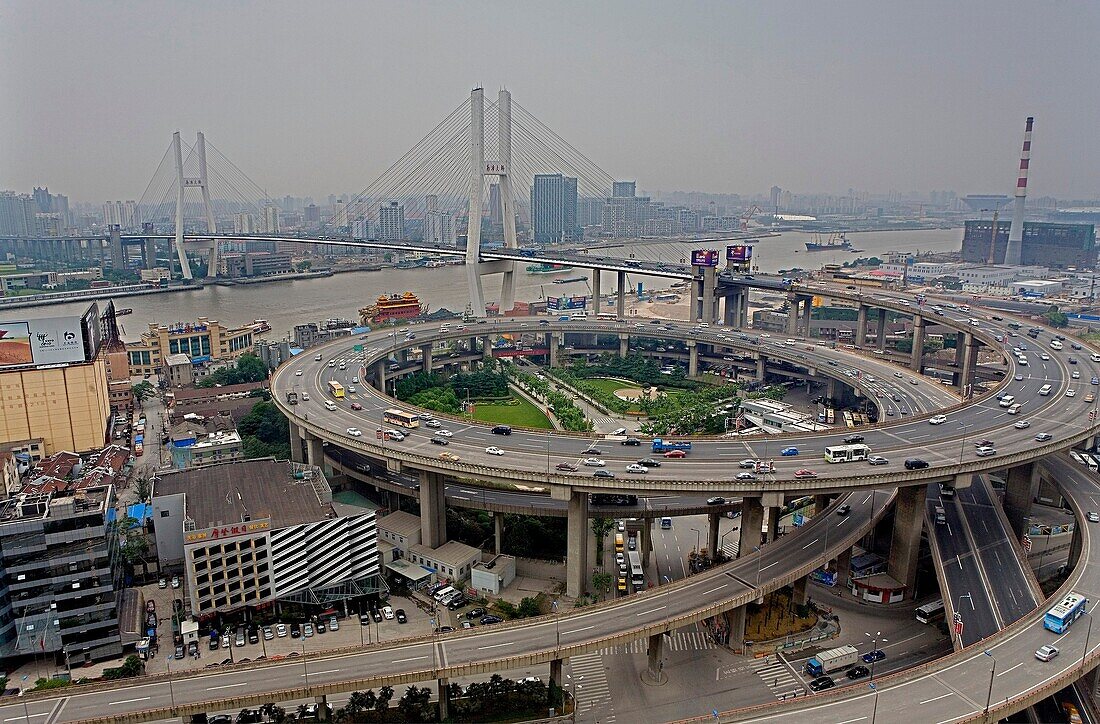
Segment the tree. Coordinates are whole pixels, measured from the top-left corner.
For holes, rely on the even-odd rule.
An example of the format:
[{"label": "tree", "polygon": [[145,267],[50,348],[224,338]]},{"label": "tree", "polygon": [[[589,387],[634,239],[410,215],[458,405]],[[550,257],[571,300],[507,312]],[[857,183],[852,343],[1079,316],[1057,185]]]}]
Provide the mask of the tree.
[{"label": "tree", "polygon": [[272,456],[282,459],[289,459],[290,453],[289,422],[273,402],[258,402],[239,424],[238,430],[242,438],[242,446],[246,457],[250,458]]},{"label": "tree", "polygon": [[517,609],[517,615],[521,618],[532,617],[541,615],[541,608],[538,599],[534,597],[523,597]]},{"label": "tree", "polygon": [[135,492],[140,502],[148,501],[150,499],[151,491],[151,482],[144,476],[136,478],[135,488]]},{"label": "tree", "polygon": [[1063,328],[1068,327],[1069,323],[1067,315],[1059,310],[1058,305],[1051,305],[1047,310],[1044,317],[1049,325],[1056,328]]},{"label": "tree", "polygon": [[613,581],[611,574],[606,572],[594,572],[591,580],[593,591],[602,592],[610,589]]},{"label": "tree", "polygon": [[611,531],[615,524],[613,519],[602,517],[598,517],[591,520],[591,528],[596,541],[596,561],[597,565],[603,565],[603,560],[604,545],[607,534]]},{"label": "tree", "polygon": [[132,387],[132,393],[134,397],[139,403],[143,403],[145,399],[146,399],[156,394],[156,389],[149,381],[145,380]]},{"label": "tree", "polygon": [[430,712],[431,689],[423,687],[410,686],[400,700],[397,707],[406,720],[412,722],[424,722],[435,718]]},{"label": "tree", "polygon": [[379,691],[375,702],[374,711],[383,719],[387,711],[394,692],[393,688],[389,686],[383,686]]},{"label": "tree", "polygon": [[239,357],[233,367],[215,371],[195,385],[201,388],[210,388],[218,386],[259,382],[267,379],[269,372],[266,364],[258,357],[252,354],[247,353]]}]

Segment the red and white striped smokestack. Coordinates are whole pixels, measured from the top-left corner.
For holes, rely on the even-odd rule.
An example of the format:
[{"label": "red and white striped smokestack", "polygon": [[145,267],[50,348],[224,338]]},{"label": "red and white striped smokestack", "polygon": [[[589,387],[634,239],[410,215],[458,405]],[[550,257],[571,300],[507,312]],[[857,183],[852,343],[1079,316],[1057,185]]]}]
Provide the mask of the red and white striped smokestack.
[{"label": "red and white striped smokestack", "polygon": [[1027,190],[1027,181],[1030,161],[1033,121],[1033,117],[1027,117],[1018,177],[1016,186],[1013,216],[1004,261],[1005,265],[1020,265],[1022,261],[1022,229],[1024,221]]}]

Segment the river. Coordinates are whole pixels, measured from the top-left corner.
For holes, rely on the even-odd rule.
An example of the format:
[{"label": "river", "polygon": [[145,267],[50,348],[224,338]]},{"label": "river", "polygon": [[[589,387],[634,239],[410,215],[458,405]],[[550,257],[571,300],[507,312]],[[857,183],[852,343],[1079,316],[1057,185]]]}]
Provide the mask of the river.
[{"label": "river", "polygon": [[[357,319],[358,310],[382,294],[409,291],[414,292],[433,310],[443,307],[462,313],[468,302],[466,275],[463,266],[449,266],[432,269],[388,269],[383,271],[342,273],[329,277],[233,286],[210,285],[198,290],[117,299],[116,307],[133,307],[133,314],[119,318],[125,340],[136,340],[149,323],[190,322],[202,315],[232,327],[265,318],[273,328],[265,337],[276,339],[288,334],[296,324],[333,318]],[[807,253],[804,244],[812,235],[793,231],[763,239],[755,245],[754,262],[764,273],[795,267],[815,269],[826,263],[838,263],[898,250],[914,251],[957,251],[961,245],[962,229],[849,233],[849,238],[860,253],[837,251]],[[554,276],[573,277],[581,274],[577,271],[554,275],[532,275],[519,271],[516,287],[516,300],[533,300],[565,293],[580,294],[589,292],[588,281],[554,284]],[[637,259],[675,262],[688,256],[692,248],[700,248],[700,244],[670,243],[650,243],[607,249],[604,253],[614,256],[635,255]],[[80,315],[87,307],[88,301],[19,310],[27,316],[49,316]],[[642,281],[645,287],[667,288],[669,280],[630,274],[631,287]],[[486,299],[495,300],[499,295],[499,277],[484,278]],[[615,286],[610,276],[605,276],[603,291],[608,292]]]}]

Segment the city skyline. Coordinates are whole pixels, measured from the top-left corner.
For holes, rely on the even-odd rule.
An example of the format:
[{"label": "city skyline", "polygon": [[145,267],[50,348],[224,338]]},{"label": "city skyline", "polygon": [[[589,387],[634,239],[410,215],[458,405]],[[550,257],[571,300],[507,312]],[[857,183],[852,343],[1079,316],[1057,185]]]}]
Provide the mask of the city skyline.
[{"label": "city skyline", "polygon": [[[603,4],[561,12],[534,7],[326,3],[302,12],[291,5],[266,5],[262,15],[200,4],[182,19],[169,4],[34,4],[15,1],[0,9],[0,38],[9,55],[0,76],[5,97],[25,99],[0,111],[10,142],[0,148],[0,186],[25,192],[45,183],[81,201],[98,202],[139,197],[175,129],[205,133],[274,197],[291,194],[322,198],[336,189],[359,190],[390,165],[475,85],[506,86],[551,127],[618,178],[638,179],[639,190],[765,193],[772,184],[805,193],[847,189],[953,189],[964,193],[1010,193],[1023,118],[1035,115],[1034,194],[1086,198],[1100,195],[1100,150],[1091,141],[1089,120],[1099,115],[1100,99],[1081,90],[1095,85],[1097,70],[1082,51],[1100,29],[1100,8],[1086,3],[1064,3],[1037,13],[1022,3],[930,4],[914,9],[866,3],[845,5],[843,13],[804,2],[748,7]],[[142,34],[114,33],[126,17],[140,22]],[[1029,39],[1016,41],[1021,16],[1027,18]],[[494,47],[494,53],[469,53],[466,47]],[[362,28],[390,29],[363,35]]]}]

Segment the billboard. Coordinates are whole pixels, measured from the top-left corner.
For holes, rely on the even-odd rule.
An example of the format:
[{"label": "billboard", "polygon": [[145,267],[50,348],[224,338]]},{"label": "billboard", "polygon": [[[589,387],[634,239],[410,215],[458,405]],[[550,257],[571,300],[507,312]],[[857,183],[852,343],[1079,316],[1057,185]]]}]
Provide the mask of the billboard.
[{"label": "billboard", "polygon": [[559,310],[584,309],[587,305],[588,297],[583,295],[576,295],[569,297],[564,296],[560,297],[548,297],[546,301],[546,306],[548,310]]},{"label": "billboard", "polygon": [[718,251],[711,249],[703,249],[699,250],[693,250],[691,254],[691,262],[692,266],[712,267],[717,267],[718,263]]},{"label": "billboard", "polygon": [[731,262],[737,264],[744,264],[750,262],[752,258],[753,247],[745,245],[730,245],[726,247],[726,258],[727,262]]},{"label": "billboard", "polygon": [[92,360],[99,350],[103,340],[103,327],[99,313],[98,304],[93,302],[85,313],[80,319],[81,332],[84,348],[84,360]]},{"label": "billboard", "polygon": [[85,345],[81,317],[67,316],[0,322],[0,368],[23,365],[45,365],[83,362],[86,358]]}]

